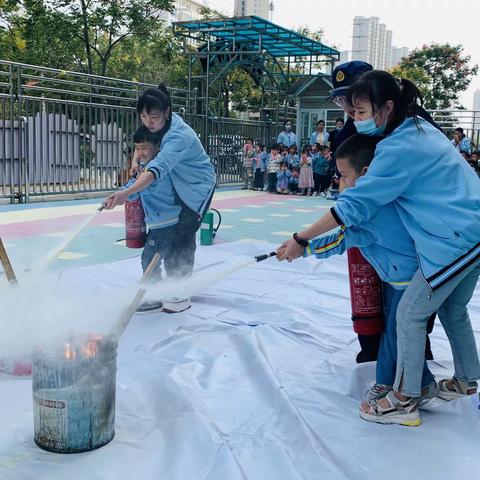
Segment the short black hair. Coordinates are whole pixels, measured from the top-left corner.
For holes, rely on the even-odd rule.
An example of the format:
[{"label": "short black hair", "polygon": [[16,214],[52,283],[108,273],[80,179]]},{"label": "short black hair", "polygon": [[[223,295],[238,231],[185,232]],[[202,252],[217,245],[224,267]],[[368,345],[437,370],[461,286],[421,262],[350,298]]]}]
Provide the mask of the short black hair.
[{"label": "short black hair", "polygon": [[272,143],[271,150],[275,150],[280,151],[281,147],[279,146],[282,144],[274,143],[273,145]]},{"label": "short black hair", "polygon": [[142,125],[135,131],[133,137],[133,141],[135,144],[142,143],[148,143],[156,145],[160,142],[159,134],[152,132]]},{"label": "short black hair", "polygon": [[345,123],[345,122],[344,118],[340,117],[337,117],[335,121],[335,123],[340,122]]},{"label": "short black hair", "polygon": [[463,134],[464,134],[464,129],[461,127],[457,127],[455,130],[455,131],[460,133]]},{"label": "short black hair", "polygon": [[247,137],[245,140],[245,142],[249,142],[249,141],[253,144],[254,142],[252,138],[251,137]]},{"label": "short black hair", "polygon": [[369,166],[374,157],[377,144],[383,138],[372,136],[355,134],[350,137],[340,144],[336,151],[336,158],[346,159],[357,174],[361,172],[362,168]]}]

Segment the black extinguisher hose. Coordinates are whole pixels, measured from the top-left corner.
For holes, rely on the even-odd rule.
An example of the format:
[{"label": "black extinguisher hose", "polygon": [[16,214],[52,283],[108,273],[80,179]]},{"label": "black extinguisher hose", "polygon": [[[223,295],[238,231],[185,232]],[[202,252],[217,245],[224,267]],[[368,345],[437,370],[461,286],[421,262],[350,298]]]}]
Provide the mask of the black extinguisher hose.
[{"label": "black extinguisher hose", "polygon": [[212,238],[214,238],[216,234],[220,227],[221,223],[222,220],[221,215],[219,211],[213,208],[210,208],[210,210],[215,212],[218,216],[218,222],[216,227],[214,227],[213,232]]}]

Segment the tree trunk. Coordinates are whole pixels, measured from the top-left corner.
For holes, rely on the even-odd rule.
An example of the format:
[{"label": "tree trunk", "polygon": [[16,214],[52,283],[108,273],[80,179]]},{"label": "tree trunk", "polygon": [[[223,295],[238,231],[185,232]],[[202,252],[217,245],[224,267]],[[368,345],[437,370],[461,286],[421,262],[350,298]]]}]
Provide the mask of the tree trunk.
[{"label": "tree trunk", "polygon": [[89,36],[87,7],[85,1],[86,0],[81,0],[82,17],[83,33],[83,37],[85,45],[85,50],[87,58],[88,66],[88,73],[93,75],[93,63],[90,45],[90,40]]}]

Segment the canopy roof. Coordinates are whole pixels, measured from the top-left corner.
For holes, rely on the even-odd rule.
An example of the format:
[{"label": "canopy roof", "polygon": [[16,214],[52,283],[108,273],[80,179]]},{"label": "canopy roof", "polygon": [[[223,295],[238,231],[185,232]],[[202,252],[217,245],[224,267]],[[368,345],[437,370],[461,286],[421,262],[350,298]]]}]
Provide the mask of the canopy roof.
[{"label": "canopy roof", "polygon": [[210,36],[218,40],[235,43],[247,43],[252,46],[252,50],[264,50],[274,57],[313,57],[326,56],[335,59],[339,59],[339,52],[332,48],[298,33],[280,26],[256,16],[250,16],[206,21],[195,21],[175,22],[174,27],[175,34],[198,39],[206,39]]}]

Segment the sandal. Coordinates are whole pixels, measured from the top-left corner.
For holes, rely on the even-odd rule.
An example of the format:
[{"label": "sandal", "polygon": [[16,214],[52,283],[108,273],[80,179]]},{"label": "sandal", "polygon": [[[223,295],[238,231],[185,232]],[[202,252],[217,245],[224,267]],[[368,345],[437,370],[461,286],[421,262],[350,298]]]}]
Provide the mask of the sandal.
[{"label": "sandal", "polygon": [[370,387],[365,393],[363,397],[363,402],[368,402],[382,398],[386,396],[388,392],[392,390],[392,386],[380,383],[376,383]]},{"label": "sandal", "polygon": [[[405,426],[418,426],[422,423],[417,407],[418,399],[412,398],[406,401],[401,401],[397,398],[392,389],[384,398],[362,403],[359,412],[361,418],[367,421],[384,424],[397,424]],[[387,399],[390,407],[384,408],[378,403]]]},{"label": "sandal", "polygon": [[[477,381],[466,382],[462,382],[454,377],[451,379],[441,379],[438,385],[439,388],[438,397],[446,401],[454,400],[466,396],[475,394],[477,391]],[[448,382],[451,382],[451,386],[448,385]]]}]

